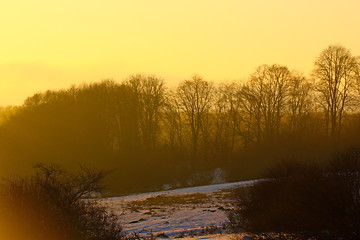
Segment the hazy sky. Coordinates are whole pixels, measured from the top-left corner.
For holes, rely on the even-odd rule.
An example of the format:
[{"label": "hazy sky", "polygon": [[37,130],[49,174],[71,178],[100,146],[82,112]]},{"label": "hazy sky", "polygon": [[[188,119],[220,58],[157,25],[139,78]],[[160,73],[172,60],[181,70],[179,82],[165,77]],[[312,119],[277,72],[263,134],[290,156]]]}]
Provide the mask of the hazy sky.
[{"label": "hazy sky", "polygon": [[314,62],[319,53],[330,44],[341,44],[350,50],[355,55],[360,55],[360,0],[184,0],[9,0],[0,2],[0,105],[21,104],[25,98],[38,91],[68,87],[72,84],[97,81],[107,78],[112,78],[119,81],[132,74],[138,73],[155,74],[163,78],[171,85],[196,73],[212,81],[244,79],[259,65],[278,63],[307,74],[311,71]]}]

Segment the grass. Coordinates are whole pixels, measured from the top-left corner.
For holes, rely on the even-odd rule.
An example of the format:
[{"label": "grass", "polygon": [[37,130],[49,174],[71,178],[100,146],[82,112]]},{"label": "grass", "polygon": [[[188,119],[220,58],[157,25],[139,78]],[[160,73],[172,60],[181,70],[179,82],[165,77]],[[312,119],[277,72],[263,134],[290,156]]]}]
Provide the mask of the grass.
[{"label": "grass", "polygon": [[153,197],[148,198],[144,200],[138,201],[134,201],[130,202],[127,204],[128,209],[146,209],[151,208],[153,209],[157,207],[174,207],[180,205],[196,205],[205,204],[208,200],[208,195],[206,194],[202,194],[198,193],[196,194],[174,195],[170,196],[164,195],[160,195]]},{"label": "grass", "polygon": [[144,200],[131,201],[126,204],[126,208],[132,211],[138,211],[146,209],[155,209],[168,208],[166,209],[174,208],[174,209],[180,206],[189,206],[195,208],[200,205],[215,205],[219,207],[223,207],[230,206],[233,201],[235,193],[235,189],[224,189],[226,190],[221,190],[214,193],[205,194],[205,193],[184,194],[174,195],[166,195],[166,194],[150,197]]}]

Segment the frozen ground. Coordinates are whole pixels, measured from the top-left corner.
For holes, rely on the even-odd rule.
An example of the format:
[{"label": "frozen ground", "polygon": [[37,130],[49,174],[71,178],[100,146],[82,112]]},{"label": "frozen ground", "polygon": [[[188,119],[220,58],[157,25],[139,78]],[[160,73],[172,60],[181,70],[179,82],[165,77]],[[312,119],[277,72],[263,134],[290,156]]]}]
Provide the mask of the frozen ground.
[{"label": "frozen ground", "polygon": [[173,190],[169,191],[157,192],[109,198],[102,200],[107,204],[116,212],[121,215],[121,222],[127,235],[137,235],[142,237],[171,238],[194,239],[231,239],[231,235],[226,228],[227,220],[226,213],[231,207],[230,193],[233,188],[240,186],[247,186],[255,181],[247,181],[245,182],[229,183]]}]

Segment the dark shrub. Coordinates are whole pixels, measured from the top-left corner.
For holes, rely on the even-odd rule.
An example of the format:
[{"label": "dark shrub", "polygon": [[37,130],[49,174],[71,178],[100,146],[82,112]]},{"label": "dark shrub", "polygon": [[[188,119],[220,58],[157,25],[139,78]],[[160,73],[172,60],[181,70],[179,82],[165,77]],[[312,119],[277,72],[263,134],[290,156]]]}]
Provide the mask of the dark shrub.
[{"label": "dark shrub", "polygon": [[360,184],[359,171],[360,152],[352,150],[338,155],[331,161],[330,167],[320,167],[314,164],[301,163],[294,161],[286,161],[274,166],[263,175],[267,180],[259,181],[246,190],[239,190],[235,210],[229,214],[229,219],[234,226],[252,232],[280,232],[297,233],[319,239],[360,239],[360,215],[359,188]]},{"label": "dark shrub", "polygon": [[84,169],[78,174],[72,174],[54,166],[39,165],[34,176],[27,178],[21,178],[5,180],[2,184],[0,190],[0,239],[12,239],[43,240],[47,239],[64,240],[111,240],[118,239],[121,229],[118,224],[116,215],[111,213],[102,205],[94,200],[89,199],[85,199],[85,197],[100,190],[100,182],[104,176],[104,172]]}]

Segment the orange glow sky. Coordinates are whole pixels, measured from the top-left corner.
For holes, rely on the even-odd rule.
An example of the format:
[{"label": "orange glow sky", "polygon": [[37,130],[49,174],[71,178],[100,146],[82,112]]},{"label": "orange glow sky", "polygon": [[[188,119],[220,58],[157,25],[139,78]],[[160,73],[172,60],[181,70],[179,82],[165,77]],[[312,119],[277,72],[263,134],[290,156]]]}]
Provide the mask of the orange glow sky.
[{"label": "orange glow sky", "polygon": [[69,87],[72,84],[97,81],[107,78],[112,78],[119,81],[132,74],[138,73],[155,74],[163,78],[170,85],[174,85],[179,81],[190,77],[196,73],[211,81],[245,79],[259,65],[276,63],[284,65],[308,75],[312,69],[315,59],[324,48],[331,44],[341,44],[350,50],[355,55],[360,55],[360,1],[356,0],[213,0],[60,0],[56,1],[44,0],[10,0],[0,2],[0,105],[21,104],[25,98],[39,91]]}]

